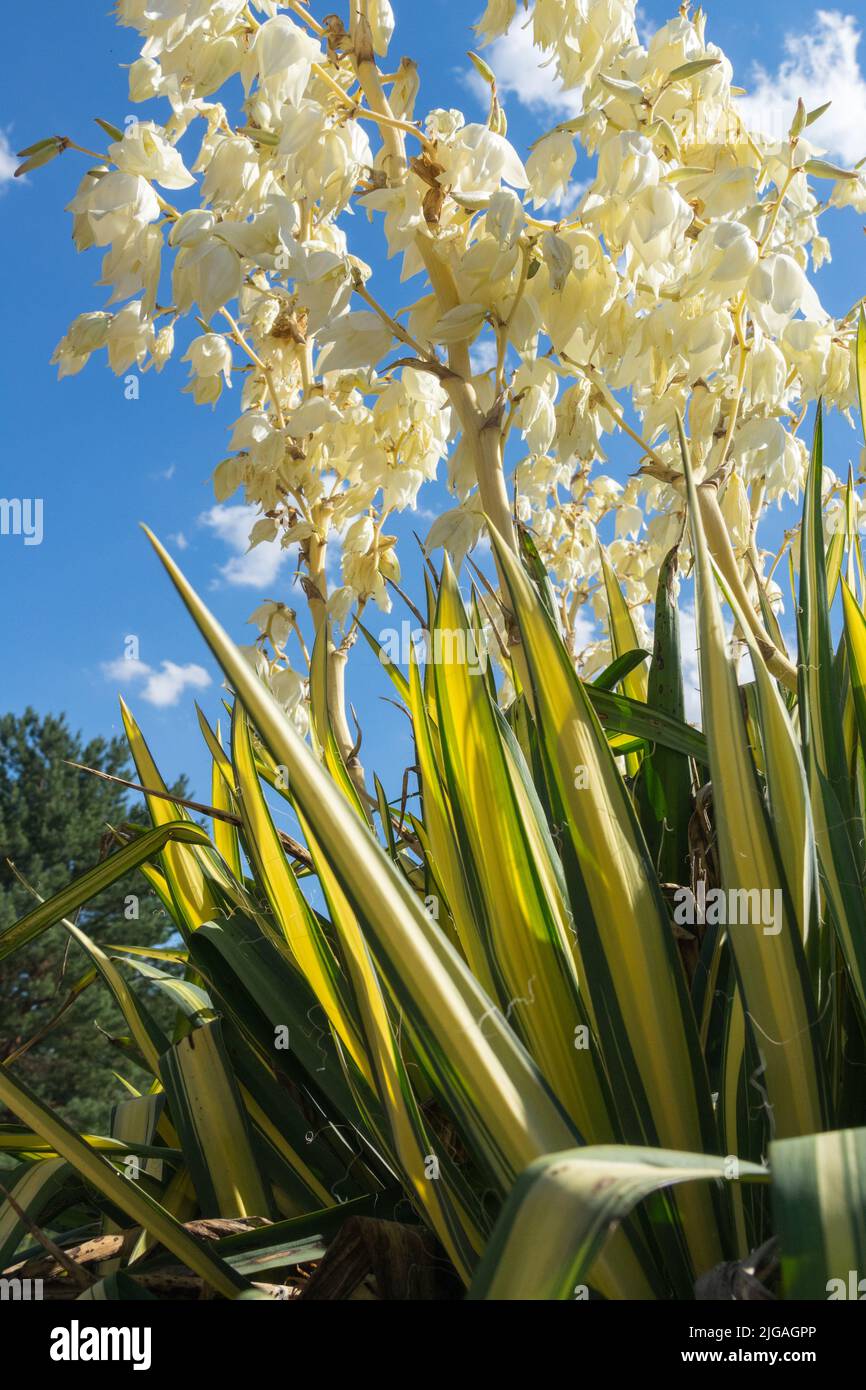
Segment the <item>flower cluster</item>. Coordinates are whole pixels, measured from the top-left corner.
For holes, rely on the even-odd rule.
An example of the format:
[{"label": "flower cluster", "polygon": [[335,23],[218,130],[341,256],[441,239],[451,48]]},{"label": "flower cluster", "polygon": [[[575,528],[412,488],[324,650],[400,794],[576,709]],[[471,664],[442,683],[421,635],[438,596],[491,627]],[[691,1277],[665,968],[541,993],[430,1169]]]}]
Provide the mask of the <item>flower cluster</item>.
[{"label": "flower cluster", "polygon": [[[490,0],[477,28],[482,45],[525,23],[553,79],[580,96],[575,115],[543,136],[523,159],[510,142],[493,72],[480,57],[474,61],[490,87],[490,118],[474,124],[453,108],[416,115],[421,80],[411,59],[383,73],[395,20],[388,0],[350,0],[346,15],[317,18],[297,0],[118,0],[118,20],[138,31],[144,43],[129,72],[132,101],[167,104],[165,123],[133,120],[85,175],[71,206],[77,248],[100,247],[109,308],[77,318],[56,351],[61,375],[75,373],[102,347],[114,371],[164,365],[174,350],[174,323],[192,314],[202,329],[186,352],[194,401],[212,406],[235,383],[232,453],[214,472],[218,501],[239,492],[262,512],[251,541],[296,547],[316,625],[334,616],[351,639],[355,618],[371,600],[386,610],[399,567],[387,525],[444,466],[455,506],[437,519],[427,540],[462,559],[491,521],[511,544],[526,526],[555,582],[566,628],[576,637],[583,603],[606,615],[597,538],[602,517],[616,516],[610,555],[641,631],[662,559],[683,536],[683,490],[676,417],[685,419],[698,476],[716,496],[731,556],[756,609],[759,585],[776,598],[756,532],[765,507],[802,489],[807,457],[800,433],[806,410],[818,398],[846,413],[855,402],[855,312],[838,322],[823,310],[808,275],[830,256],[818,219],[831,205],[866,212],[865,174],[831,166],[811,138],[816,112],[793,110],[788,132],[750,129],[740,111],[730,63],[686,7],[643,44],[636,33],[634,0]],[[352,252],[349,210],[378,222],[386,250],[414,285],[407,308],[386,307],[377,296],[372,268]],[[634,444],[635,472],[624,487],[604,472],[608,439],[620,431]],[[197,153],[187,167],[177,145],[196,128]],[[328,543],[341,540],[342,572],[325,567]],[[181,209],[169,200],[186,189],[195,204]],[[287,699],[297,706],[300,686],[287,677]],[[275,617],[268,605],[258,614],[273,633]]]}]

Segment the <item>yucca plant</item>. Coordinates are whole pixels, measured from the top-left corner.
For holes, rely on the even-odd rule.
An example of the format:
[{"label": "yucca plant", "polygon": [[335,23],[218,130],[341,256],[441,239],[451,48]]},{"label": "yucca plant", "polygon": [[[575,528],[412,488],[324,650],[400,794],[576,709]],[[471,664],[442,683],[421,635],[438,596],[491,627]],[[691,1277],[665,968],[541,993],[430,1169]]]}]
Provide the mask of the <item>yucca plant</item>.
[{"label": "yucca plant", "polygon": [[[416,1224],[430,1233],[471,1298],[688,1298],[716,1267],[780,1245],[783,1296],[823,1298],[866,1258],[866,1128],[862,1076],[866,985],[864,822],[866,703],[865,579],[855,530],[822,537],[822,421],[818,413],[801,533],[796,691],[779,683],[769,666],[794,669],[768,604],[759,619],[711,558],[686,437],[681,435],[700,641],[703,730],[684,723],[673,551],[659,581],[653,656],[637,650],[628,608],[605,562],[614,663],[593,685],[578,679],[529,536],[520,559],[494,536],[512,644],[504,655],[518,696],[503,713],[491,673],[466,655],[484,651],[482,596],[466,604],[450,564],[428,586],[431,659],[403,671],[379,653],[413,726],[420,797],[415,814],[357,788],[329,723],[327,637],[320,633],[311,662],[312,735],[308,745],[154,537],[153,545],[233,691],[228,740],[199,715],[214,764],[210,835],[169,794],[132,715],[124,708],[126,731],[154,824],[0,937],[2,957],[61,920],[114,995],[129,1033],[117,1042],[154,1076],[150,1089],[116,1106],[110,1137],[77,1136],[6,1068],[0,1069],[0,1099],[22,1122],[0,1132],[0,1147],[16,1161],[0,1216],[0,1269],[18,1273],[51,1264],[81,1297],[144,1297],[171,1260],[229,1299],[300,1286],[291,1271],[316,1261],[352,1216]],[[69,914],[136,865],[176,922],[178,945],[146,954],[90,941]],[[129,981],[140,974],[177,1004],[175,1033],[163,1034]],[[754,678],[739,686],[722,615],[726,601]],[[98,1211],[102,1257],[94,1268],[81,1253]],[[276,829],[276,797],[297,820],[297,840]],[[835,651],[830,610],[841,589],[842,627]]]}]

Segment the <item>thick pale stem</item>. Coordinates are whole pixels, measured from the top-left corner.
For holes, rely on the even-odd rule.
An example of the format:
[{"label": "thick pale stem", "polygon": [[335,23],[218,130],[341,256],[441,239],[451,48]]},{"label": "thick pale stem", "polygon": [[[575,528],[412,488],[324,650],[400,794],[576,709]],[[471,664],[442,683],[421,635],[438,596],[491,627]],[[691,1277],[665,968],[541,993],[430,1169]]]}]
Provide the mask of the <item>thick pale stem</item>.
[{"label": "thick pale stem", "polygon": [[[490,519],[512,549],[517,551],[517,540],[505,484],[501,442],[501,421],[496,411],[488,420],[480,409],[471,382],[472,373],[469,346],[466,342],[451,345],[448,354],[452,376],[443,382],[460,423],[466,445],[472,459],[483,507]],[[416,240],[417,249],[423,260],[441,311],[446,313],[461,301],[452,273],[441,259],[431,238],[421,233]]]},{"label": "thick pale stem", "polygon": [[[480,409],[471,383],[472,373],[469,343],[454,344],[449,350],[449,364],[453,375],[445,384],[459,419],[465,440],[473,461],[482,504],[490,520],[513,550],[517,551],[517,539],[505,485],[499,412],[488,419]],[[351,27],[354,63],[359,82],[371,110],[393,122],[394,118],[376,63],[366,0],[353,0]],[[432,238],[420,233],[416,241],[443,314],[459,303],[459,295],[451,272],[438,255]],[[406,177],[405,134],[395,125],[386,124],[380,128],[386,153],[385,172],[390,182]]]},{"label": "thick pale stem", "polygon": [[381,75],[375,60],[371,27],[368,19],[366,0],[353,0],[352,7],[351,32],[353,48],[353,60],[359,83],[371,110],[384,118],[386,123],[380,127],[385,154],[384,171],[389,182],[399,182],[405,177],[406,159],[404,134],[397,123],[382,84]]},{"label": "thick pale stem", "polygon": [[308,592],[308,600],[317,635],[326,619],[326,604],[328,592],[325,566],[326,542],[315,532],[309,539],[307,553],[309,576],[314,592]]},{"label": "thick pale stem", "polygon": [[757,585],[761,583],[761,565],[757,542],[757,527],[764,507],[765,491],[765,484],[761,482],[754,485],[751,493],[750,504],[749,554]]},{"label": "thick pale stem", "polygon": [[353,783],[363,800],[367,799],[364,769],[357,754],[354,750],[355,741],[350,730],[347,714],[345,685],[348,651],[335,649],[333,644],[329,643],[327,692],[330,720],[337,742]]},{"label": "thick pale stem", "polygon": [[483,508],[490,520],[516,554],[517,538],[505,483],[501,445],[501,413],[495,410],[487,419],[479,409],[476,395],[470,383],[452,376],[444,381],[444,385],[460,422],[465,443],[473,462]]},{"label": "thick pale stem", "polygon": [[[451,375],[444,379],[444,384],[461,426],[465,444],[471,455],[483,508],[489,519],[514,553],[518,553],[517,535],[509,503],[504,473],[501,403],[487,418],[480,409],[471,381],[472,373],[469,344],[465,342],[452,345],[448,353]],[[432,238],[419,233],[416,242],[442,313],[448,312],[461,301],[451,270],[440,258]],[[530,703],[532,698],[530,677],[518,628],[509,615],[508,622],[509,646],[517,674]],[[497,559],[496,566],[504,607],[508,588]]]},{"label": "thick pale stem", "polygon": [[706,484],[698,487],[698,497],[705,533],[710,551],[725,581],[743,611],[770,672],[793,692],[798,691],[797,669],[778,649],[763,627],[745,587],[731,544],[729,533],[719,506],[716,488]]},{"label": "thick pale stem", "polygon": [[[778,648],[768,634],[756,612],[744,584],[718,500],[718,481],[715,476],[698,485],[697,493],[707,542],[712,557],[747,618],[751,629],[769,670],[785,685],[795,693],[798,688],[797,669]],[[665,466],[645,464],[641,471],[665,482],[682,493],[684,479]]]},{"label": "thick pale stem", "polygon": [[[364,769],[354,749],[355,741],[349,727],[346,708],[345,680],[348,652],[336,650],[329,634],[328,641],[328,669],[327,692],[329,717],[336,740],[352,780],[362,798],[367,799]],[[313,535],[308,542],[308,563],[310,582],[316,592],[308,591],[308,601],[317,635],[327,621],[326,543],[317,535]]]}]

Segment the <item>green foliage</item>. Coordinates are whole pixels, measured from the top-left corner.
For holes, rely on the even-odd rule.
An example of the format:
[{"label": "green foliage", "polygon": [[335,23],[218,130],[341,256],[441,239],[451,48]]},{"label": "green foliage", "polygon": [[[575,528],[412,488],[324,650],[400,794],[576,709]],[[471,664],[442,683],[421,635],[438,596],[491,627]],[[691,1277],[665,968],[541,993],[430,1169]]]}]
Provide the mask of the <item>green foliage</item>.
[{"label": "green foliage", "polygon": [[[132,1296],[168,1251],[225,1298],[261,1296],[257,1273],[284,1284],[300,1258],[319,1258],[347,1213],[399,1214],[432,1231],[471,1298],[691,1298],[697,1279],[779,1238],[782,1296],[824,1298],[863,1271],[866,1105],[861,1079],[864,1025],[864,702],[866,647],[862,561],[854,531],[833,560],[849,581],[830,582],[821,523],[822,443],[820,415],[806,490],[799,596],[799,692],[778,684],[794,669],[742,606],[743,588],[715,565],[707,540],[714,506],[692,474],[687,439],[681,434],[700,645],[703,735],[683,725],[677,608],[664,576],[656,644],[648,673],[612,570],[605,573],[617,659],[595,687],[580,681],[532,563],[494,533],[496,559],[514,633],[509,675],[517,697],[503,713],[490,672],[473,665],[481,623],[475,594],[468,606],[448,562],[429,590],[433,659],[390,674],[413,722],[420,796],[410,817],[354,784],[330,722],[327,630],[320,631],[311,658],[311,738],[308,744],[158,543],[157,552],[234,693],[229,744],[200,717],[214,765],[214,828],[210,836],[170,799],[147,797],[154,828],[118,853],[117,875],[135,861],[170,911],[179,939],[170,953],[115,940],[104,952],[82,927],[71,932],[118,1004],[150,1085],[112,1114],[111,1135],[78,1137],[12,1066],[0,1068],[0,1097],[20,1122],[0,1132],[0,1151],[15,1157],[16,1190],[34,1213],[60,1208],[133,1232],[118,1281],[88,1296]],[[104,885],[110,861],[0,933],[0,960],[15,962]],[[153,791],[164,787],[139,727],[124,707],[126,733],[139,780]],[[728,603],[755,677],[740,688],[721,605]],[[242,1232],[204,1248],[190,1220],[241,1223]],[[5,1258],[27,1243],[14,1206],[0,1211]],[[291,808],[304,845],[281,837],[275,795]],[[162,1026],[146,1002],[149,988],[172,1000],[172,1026]],[[836,588],[843,622],[834,653],[830,609]],[[86,1181],[86,1209],[72,1175]]]},{"label": "green foliage", "polygon": [[[129,777],[129,753],[122,739],[81,741],[62,717],[40,716],[30,708],[20,716],[8,714],[0,718],[0,934],[31,910],[34,899],[8,866],[6,860],[45,898],[98,861],[108,826],[149,823],[123,788],[65,765],[70,760],[119,777]],[[93,975],[86,955],[59,924],[11,958],[0,961],[0,1063],[46,1029],[80,987],[80,993],[57,1025],[15,1061],[15,1070],[68,1122],[87,1131],[106,1127],[112,1102],[123,1094],[112,1071],[124,1060],[108,1039],[124,1031],[122,1016],[104,989],[83,983]],[[150,946],[164,941],[174,929],[159,900],[138,875],[128,874],[84,906],[78,921],[94,939],[110,941],[118,933],[135,945]],[[138,920],[126,918],[124,904],[130,894],[139,898]]]}]

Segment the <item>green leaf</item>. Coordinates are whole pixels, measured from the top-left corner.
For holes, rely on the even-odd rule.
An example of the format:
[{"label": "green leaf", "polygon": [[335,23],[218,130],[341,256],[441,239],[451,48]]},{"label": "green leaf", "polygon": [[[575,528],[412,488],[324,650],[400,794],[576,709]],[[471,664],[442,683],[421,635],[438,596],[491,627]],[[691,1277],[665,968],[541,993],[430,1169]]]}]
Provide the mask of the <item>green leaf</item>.
[{"label": "green leaf", "polygon": [[602,673],[591,682],[592,686],[597,689],[610,691],[625,680],[628,675],[642,665],[651,654],[647,651],[638,648],[632,651],[628,651],[609,664]]},{"label": "green leaf", "polygon": [[65,147],[63,141],[58,137],[50,137],[31,146],[19,153],[19,157],[25,161],[14,170],[14,177],[20,177],[50,162],[63,152]]},{"label": "green leaf", "polygon": [[481,78],[492,88],[496,88],[496,80],[495,75],[487,63],[476,53],[468,50],[467,54],[473,66]]},{"label": "green leaf", "polygon": [[866,1277],[866,1128],[810,1135],[772,1143],[769,1154],[774,1225],[781,1244],[783,1289],[786,1300],[862,1299],[866,1285],[858,1283]]},{"label": "green leaf", "polygon": [[[493,1188],[504,1195],[517,1173],[536,1157],[574,1142],[574,1132],[542,1081],[537,1068],[400,873],[312,753],[260,679],[203,604],[157,540],[149,536],[167,571],[277,764],[287,767],[296,807],[318,842],[316,854],[320,875],[324,866],[355,914],[394,1004],[403,1011],[404,1026],[466,1143],[473,1149]],[[641,1271],[635,1266],[610,1275],[621,1292],[646,1286]]]},{"label": "green leaf", "polygon": [[675,82],[693,77],[719,64],[721,60],[719,57],[707,57],[707,58],[691,60],[672,69],[668,76],[668,82]]},{"label": "green leaf", "polygon": [[[446,1092],[452,1092],[456,1110],[473,1131],[481,1126],[492,1166],[506,1183],[532,1158],[550,1149],[554,1136],[570,1132],[528,1058],[491,1007],[491,1002],[442,936],[400,874],[346,802],[259,678],[200,600],[155,537],[147,533],[168,574],[278,764],[288,767],[293,791],[301,810],[328,846],[335,871],[348,898],[356,905],[390,985],[413,1019],[424,1024]],[[461,1071],[455,1075],[453,1058],[461,1057]]]},{"label": "green leaf", "polygon": [[159,1075],[159,1052],[166,1044],[166,1040],[144,1004],[132,992],[115,964],[88,935],[70,921],[63,919],[63,925],[69,934],[88,954],[115,998],[137,1047],[146,1065],[155,1076]]},{"label": "green leaf", "polygon": [[48,928],[136,868],[158,855],[170,843],[204,845],[209,843],[206,832],[189,821],[171,820],[151,831],[138,836],[129,844],[110,855],[107,859],[79,877],[0,934],[0,960],[32,941]]},{"label": "green leaf", "polygon": [[[843,734],[843,703],[834,658],[828,604],[822,517],[823,415],[819,404],[804,497],[798,614],[800,690],[799,699],[801,729],[822,879],[829,911],[862,1008],[866,1005],[866,966],[863,935],[864,863],[862,828],[857,829]],[[850,630],[854,645],[849,648],[849,658],[856,659],[859,648],[857,623],[850,602],[846,610],[846,631]]]},{"label": "green leaf", "polygon": [[218,1019],[195,1029],[163,1055],[159,1064],[174,1121],[204,1217],[272,1216],[272,1203],[256,1162],[247,1117],[223,1041]]},{"label": "green leaf", "polygon": [[360,1072],[372,1081],[351,997],[333,952],[303,894],[281,844],[264,796],[256,769],[248,721],[241,706],[236,704],[232,722],[232,749],[235,772],[238,780],[238,796],[249,856],[256,871],[257,881],[266,894],[276,922],[285,941],[331,1025]]},{"label": "green leaf", "polygon": [[185,979],[181,979],[149,964],[145,960],[115,954],[114,958],[151,983],[157,991],[164,994],[189,1020],[204,1022],[213,1017],[213,1005],[207,993],[199,986]]},{"label": "green leaf", "polygon": [[704,766],[708,765],[709,759],[706,739],[703,733],[689,725],[641,702],[615,692],[605,691],[591,684],[585,687],[587,696],[600,722],[607,731],[613,731],[656,744],[693,758]]},{"label": "green leaf", "polygon": [[222,922],[205,924],[191,937],[191,952],[194,965],[207,982],[218,1011],[231,1016],[243,1033],[266,1056],[273,1056],[277,1028],[287,1029],[291,1049],[280,1056],[281,1069],[297,1084],[309,1089],[329,1117],[361,1122],[330,1033],[310,1026],[310,1011],[316,1007],[316,999],[303,977],[279,951],[272,934],[264,934],[256,924],[237,913]]},{"label": "green leaf", "polygon": [[[64,1158],[57,1157],[40,1160],[26,1164],[23,1171],[10,1174],[0,1169],[0,1180],[29,1221],[38,1225],[43,1215],[70,1188],[81,1191],[81,1178]],[[31,1240],[30,1227],[0,1192],[0,1273],[12,1264],[16,1252],[22,1244]]]},{"label": "green leaf", "polygon": [[184,1264],[201,1277],[218,1293],[227,1298],[235,1298],[247,1286],[246,1282],[217,1257],[205,1242],[186,1231],[139,1183],[123,1175],[45,1106],[22,1081],[14,1079],[8,1069],[0,1068],[0,1101],[40,1135],[90,1183],[137,1224],[143,1226]]},{"label": "green leaf", "polygon": [[[637,635],[631,612],[603,548],[599,546],[609,614],[609,630],[612,652],[617,659],[638,648]],[[640,666],[623,679],[623,692],[628,698],[646,703],[647,691],[647,672],[645,666]]]},{"label": "green leaf", "polygon": [[450,562],[445,560],[433,635],[451,635],[451,649],[439,643],[444,658],[434,664],[434,687],[444,775],[489,973],[499,1005],[538,1064],[552,1090],[584,1138],[600,1143],[616,1137],[596,1060],[596,1047],[575,1050],[575,1034],[591,1029],[576,970],[574,937],[561,866],[520,751],[500,716],[482,673],[459,655],[469,651],[469,621]]},{"label": "green leaf", "polygon": [[115,125],[104,119],[98,117],[94,118],[95,122],[113,141],[118,142],[122,141],[124,137],[124,132]]},{"label": "green leaf", "polygon": [[[581,950],[587,968],[585,981],[624,1135],[632,1142],[667,1143],[690,1150],[715,1147],[717,1142],[705,1069],[667,910],[625,785],[590,704],[595,698],[616,699],[606,692],[594,692],[577,678],[571,657],[522,570],[496,530],[490,528],[497,560],[522,640],[522,649],[529,671],[554,820],[560,832],[563,861],[575,924],[579,924]],[[684,1193],[681,1202],[692,1258],[701,1269],[719,1259],[717,1223],[708,1194]],[[672,1072],[680,1078],[676,1091],[669,1086]]]},{"label": "green leaf", "polygon": [[[505,1300],[571,1300],[586,1297],[586,1285],[591,1283],[591,1268],[613,1225],[623,1219],[645,1197],[670,1185],[729,1178],[733,1169],[730,1158],[624,1146],[598,1146],[547,1156],[530,1166],[518,1180],[502,1212],[470,1290],[470,1299]],[[769,1174],[757,1164],[739,1163],[734,1171],[740,1180],[765,1181]]]},{"label": "green leaf", "polygon": [[832,100],[827,102],[815,108],[807,114],[805,123],[806,127],[812,124],[820,118],[832,105]]},{"label": "green leaf", "polygon": [[358,622],[357,626],[367,642],[378,658],[405,704],[409,705],[409,687],[406,678],[390,658],[377,640],[362,623]]},{"label": "green leaf", "polygon": [[[692,782],[689,760],[683,755],[660,745],[642,760],[639,784],[641,817],[650,850],[661,881],[677,883],[687,882],[689,845],[688,826],[692,808]],[[656,595],[654,645],[647,686],[647,706],[682,722],[686,719],[682,670],[678,608],[674,588],[677,563],[677,547],[673,547],[660,568]]]},{"label": "green leaf", "polygon": [[[737,922],[726,922],[745,1005],[766,1069],[766,1083],[777,1133],[784,1136],[823,1128],[827,1120],[827,1084],[821,1055],[816,1006],[806,968],[804,950],[792,898],[757,777],[745,729],[735,674],[728,655],[728,645],[687,442],[678,416],[695,564],[695,604],[699,625],[702,704],[708,740],[723,889]],[[764,894],[772,894],[773,921],[763,920]],[[761,913],[754,911],[756,893]]]},{"label": "green leaf", "polygon": [[[187,932],[193,931],[203,922],[212,919],[220,910],[212,882],[219,873],[213,851],[206,858],[203,849],[195,846],[204,844],[210,849],[210,839],[189,843],[169,841],[166,845],[161,859],[172,897],[182,917],[181,928]],[[142,786],[164,795],[145,797],[152,821],[156,827],[181,819],[192,824],[188,811],[164,797],[169,790],[159,772],[146,741],[125,701],[120,700],[121,714],[130,749]]]}]

